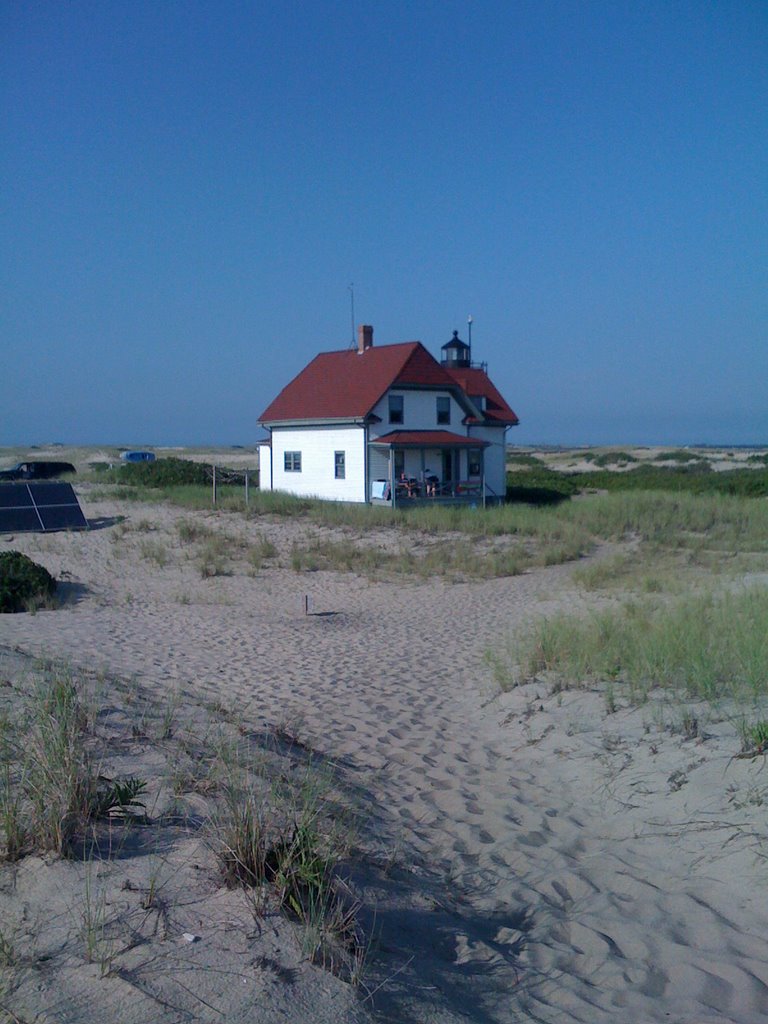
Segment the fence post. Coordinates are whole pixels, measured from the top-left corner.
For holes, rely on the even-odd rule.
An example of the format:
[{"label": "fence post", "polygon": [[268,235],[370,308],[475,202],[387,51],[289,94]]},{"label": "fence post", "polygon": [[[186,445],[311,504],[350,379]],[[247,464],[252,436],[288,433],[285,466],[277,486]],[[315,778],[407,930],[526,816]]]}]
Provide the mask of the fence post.
[{"label": "fence post", "polygon": [[215,463],[212,467],[212,496],[213,506],[215,506],[217,501],[217,488],[216,467]]},{"label": "fence post", "polygon": [[245,471],[245,504],[247,508],[249,501],[249,471],[247,468]]}]

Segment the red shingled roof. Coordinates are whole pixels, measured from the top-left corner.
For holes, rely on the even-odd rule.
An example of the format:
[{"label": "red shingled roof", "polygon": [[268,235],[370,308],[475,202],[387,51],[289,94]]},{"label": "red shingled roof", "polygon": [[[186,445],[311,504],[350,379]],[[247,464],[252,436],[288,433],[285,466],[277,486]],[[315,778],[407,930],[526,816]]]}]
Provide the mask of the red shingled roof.
[{"label": "red shingled roof", "polygon": [[[485,397],[484,419],[500,424],[516,425],[519,421],[517,416],[495,387],[484,370],[478,368],[448,367],[447,372],[469,397],[480,396]],[[472,417],[466,422],[473,423],[483,422],[479,419]]]},{"label": "red shingled roof", "polygon": [[263,423],[298,420],[355,419],[366,417],[389,388],[397,384],[442,387],[455,390],[456,383],[446,371],[418,341],[369,348],[360,354],[355,348],[319,354],[285,387],[258,419]]}]

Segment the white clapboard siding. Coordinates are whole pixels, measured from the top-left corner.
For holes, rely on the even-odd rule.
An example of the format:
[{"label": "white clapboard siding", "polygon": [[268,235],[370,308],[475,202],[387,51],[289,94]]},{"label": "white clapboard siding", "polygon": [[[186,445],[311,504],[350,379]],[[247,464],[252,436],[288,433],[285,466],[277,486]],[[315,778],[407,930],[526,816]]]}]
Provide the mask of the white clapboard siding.
[{"label": "white clapboard siding", "polygon": [[[380,436],[394,430],[431,430],[440,429],[462,434],[464,430],[462,423],[464,412],[449,392],[407,390],[394,387],[378,402],[373,411],[376,416],[380,417],[381,421],[376,427],[376,433]],[[402,424],[390,424],[389,419],[389,394],[403,396],[404,416]],[[450,424],[437,424],[437,397],[450,397]]]},{"label": "white clapboard siding", "polygon": [[259,446],[258,450],[259,454],[259,487],[263,490],[272,490],[271,461],[271,446],[264,444]]},{"label": "white clapboard siding", "polygon": [[484,467],[487,492],[492,496],[503,497],[506,492],[506,430],[502,427],[471,426],[469,430],[469,437],[489,442],[489,446],[484,449]]},{"label": "white clapboard siding", "polygon": [[[315,496],[323,499],[356,502],[365,502],[365,431],[360,427],[349,426],[343,427],[289,428],[274,428],[272,432],[272,488],[303,496]],[[301,452],[301,472],[294,472],[285,470],[285,452]],[[340,480],[335,478],[335,454],[338,450],[345,453],[345,478]]]}]

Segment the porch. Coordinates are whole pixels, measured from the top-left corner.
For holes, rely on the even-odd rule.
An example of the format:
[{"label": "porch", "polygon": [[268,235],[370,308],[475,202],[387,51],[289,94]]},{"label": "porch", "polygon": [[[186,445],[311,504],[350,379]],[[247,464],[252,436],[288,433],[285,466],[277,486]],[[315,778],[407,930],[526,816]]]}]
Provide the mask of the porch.
[{"label": "porch", "polygon": [[488,500],[494,500],[494,496],[489,494],[484,472],[483,453],[489,442],[444,431],[402,431],[392,432],[370,442],[370,469],[369,500],[372,504],[396,507],[412,507],[431,505],[485,505]]}]

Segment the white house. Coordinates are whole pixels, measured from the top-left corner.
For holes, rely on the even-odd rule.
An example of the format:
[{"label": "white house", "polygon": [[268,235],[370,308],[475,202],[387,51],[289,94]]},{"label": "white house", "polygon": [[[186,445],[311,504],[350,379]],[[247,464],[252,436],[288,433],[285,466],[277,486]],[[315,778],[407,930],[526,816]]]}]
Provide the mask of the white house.
[{"label": "white house", "polygon": [[472,364],[470,348],[454,333],[452,340],[442,347],[441,364],[418,341],[374,347],[372,326],[359,327],[357,348],[319,354],[284,388],[258,419],[271,438],[260,446],[260,488],[334,500],[396,504],[411,501],[501,500],[505,494],[506,430],[519,420],[491,382],[484,366]]}]

